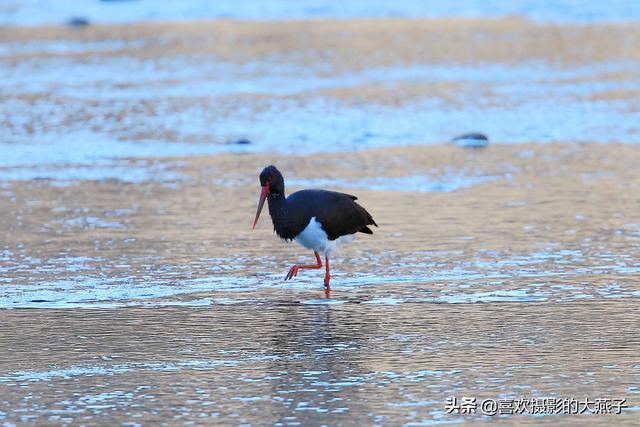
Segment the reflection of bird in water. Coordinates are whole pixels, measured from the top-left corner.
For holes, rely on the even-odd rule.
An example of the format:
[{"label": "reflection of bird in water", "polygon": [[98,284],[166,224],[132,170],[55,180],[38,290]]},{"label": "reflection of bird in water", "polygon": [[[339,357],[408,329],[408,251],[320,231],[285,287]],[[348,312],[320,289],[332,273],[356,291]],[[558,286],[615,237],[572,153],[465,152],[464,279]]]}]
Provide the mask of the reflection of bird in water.
[{"label": "reflection of bird in water", "polygon": [[260,182],[262,189],[253,225],[254,229],[266,199],[268,201],[269,211],[275,230],[279,237],[286,240],[295,240],[303,246],[314,251],[317,265],[293,265],[285,277],[285,281],[291,279],[297,275],[300,269],[319,269],[323,267],[321,254],[325,256],[325,274],[324,285],[328,291],[330,287],[329,255],[341,244],[350,241],[355,233],[374,234],[368,225],[377,225],[371,215],[355,201],[355,196],[337,192],[322,190],[302,190],[285,197],[284,178],[275,166],[268,166],[260,173]]},{"label": "reflection of bird in water", "polygon": [[269,409],[280,419],[294,415],[302,425],[318,424],[317,412],[311,411],[299,411],[298,403],[304,402],[306,408],[314,408],[332,415],[334,422],[342,424],[334,417],[347,407],[359,413],[369,413],[374,411],[374,407],[360,395],[360,390],[342,384],[358,381],[357,377],[371,376],[371,363],[377,360],[378,354],[369,348],[370,339],[378,335],[383,319],[370,314],[369,307],[354,304],[352,309],[345,310],[343,305],[324,304],[319,299],[317,305],[286,304],[270,315],[279,316],[271,333],[271,343],[264,342],[277,357],[269,360],[269,371],[274,378],[269,384],[272,396],[284,395],[287,400],[281,405],[270,405]]}]

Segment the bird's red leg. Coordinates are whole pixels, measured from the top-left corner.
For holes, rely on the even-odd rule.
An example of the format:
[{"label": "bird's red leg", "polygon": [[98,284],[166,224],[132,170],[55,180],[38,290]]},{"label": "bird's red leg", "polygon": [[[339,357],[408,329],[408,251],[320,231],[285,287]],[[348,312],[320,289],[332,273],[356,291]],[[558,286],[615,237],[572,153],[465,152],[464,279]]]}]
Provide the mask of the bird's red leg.
[{"label": "bird's red leg", "polygon": [[314,253],[316,257],[317,263],[316,265],[296,265],[292,266],[288,273],[285,277],[284,281],[291,279],[296,276],[297,276],[299,269],[318,269],[322,267],[322,261],[320,256],[318,252],[314,252]]},{"label": "bird's red leg", "polygon": [[329,259],[328,254],[325,259],[325,275],[324,284],[327,291],[330,290],[330,272]]}]

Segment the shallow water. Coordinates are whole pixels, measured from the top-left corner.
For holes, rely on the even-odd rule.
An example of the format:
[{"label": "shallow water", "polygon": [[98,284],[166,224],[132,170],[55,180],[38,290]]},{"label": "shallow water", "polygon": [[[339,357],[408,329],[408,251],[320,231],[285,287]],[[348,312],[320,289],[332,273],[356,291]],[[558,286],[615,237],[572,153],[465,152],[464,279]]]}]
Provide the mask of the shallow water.
[{"label": "shallow water", "polygon": [[[640,403],[638,393],[640,339],[637,334],[640,221],[629,207],[636,205],[637,169],[626,167],[638,161],[634,147],[592,144],[497,146],[460,156],[460,148],[452,145],[399,148],[391,151],[352,153],[349,160],[333,170],[337,187],[355,191],[381,226],[373,236],[363,236],[334,256],[331,293],[323,292],[321,272],[306,271],[289,283],[282,280],[291,262],[308,262],[310,254],[294,245],[277,242],[265,216],[255,231],[250,230],[257,186],[241,179],[221,183],[215,178],[236,155],[184,160],[180,172],[188,178],[169,187],[160,182],[76,181],[60,187],[45,180],[5,183],[2,204],[6,232],[0,262],[3,289],[0,297],[2,421],[17,424],[192,423],[253,424],[391,424],[420,425],[473,422],[490,417],[445,413],[446,397],[473,396],[479,400],[555,397],[627,399],[622,415],[562,416],[503,415],[496,419],[506,424],[576,422],[633,426]],[[486,173],[511,163],[511,176],[448,191],[421,191],[415,188],[351,188],[353,165],[368,162],[394,175],[394,159],[403,159],[401,172],[412,174],[415,168],[450,161],[446,170],[469,170],[481,160]],[[298,177],[328,160],[322,157],[295,157],[283,161],[283,169]],[[245,156],[237,173],[248,174],[267,159]],[[585,175],[595,163],[607,169],[607,174]],[[307,183],[293,180],[292,191]]]},{"label": "shallow water", "polygon": [[[6,32],[0,46],[2,128],[0,174],[0,420],[7,425],[123,424],[426,425],[490,421],[507,424],[634,425],[640,408],[638,318],[640,239],[637,67],[634,27],[538,26],[518,20],[435,22],[341,22],[349,36],[336,35],[333,22],[303,23],[315,35],[300,46],[298,23],[230,25],[222,22],[183,25],[114,27],[79,33],[64,28]],[[354,193],[380,224],[373,236],[362,235],[332,257],[332,292],[322,290],[322,271],[305,271],[292,281],[282,281],[290,265],[312,259],[305,249],[277,241],[265,211],[256,230],[250,229],[257,201],[259,170],[273,162],[284,172],[288,193],[312,186]],[[487,399],[627,399],[621,415],[466,415],[446,413],[447,397]],[[487,133],[491,142],[483,149],[466,149],[449,142],[453,136],[473,131]],[[390,42],[386,37],[407,39],[389,51],[350,59],[353,53]],[[431,31],[445,47],[428,55],[410,50],[423,44]],[[491,50],[481,43],[466,51],[469,41],[489,38]],[[566,46],[560,61],[553,46]]]},{"label": "shallow water", "polygon": [[[131,182],[152,179],[171,182],[182,179],[170,163],[122,161],[133,158],[200,156],[219,153],[309,153],[360,150],[377,147],[446,142],[456,134],[451,129],[469,130],[480,128],[491,136],[492,143],[572,141],[632,142],[637,139],[640,105],[637,98],[600,99],[608,93],[633,93],[640,89],[636,65],[628,63],[595,64],[574,69],[554,69],[543,66],[422,66],[412,69],[385,69],[337,78],[295,75],[271,69],[272,77],[263,76],[269,63],[253,66],[245,81],[241,77],[246,66],[222,66],[223,71],[211,72],[219,64],[196,65],[188,69],[189,76],[174,75],[175,83],[165,83],[166,78],[184,65],[181,59],[164,70],[141,66],[135,58],[120,57],[113,63],[101,59],[86,63],[85,59],[54,62],[48,57],[32,69],[21,65],[6,67],[9,75],[0,83],[5,99],[0,108],[5,114],[4,137],[0,144],[6,154],[0,159],[0,179],[7,180],[51,179],[60,180],[96,180],[113,178]],[[391,106],[380,100],[367,103],[332,98],[314,91],[329,88],[355,89],[377,85],[381,80],[386,85],[464,85],[454,93],[432,94]],[[609,73],[621,73],[630,77],[603,82]],[[231,144],[240,137],[249,140],[250,145]],[[65,76],[75,76],[65,84]]]},{"label": "shallow water", "polygon": [[[411,304],[407,305],[305,305],[285,291],[267,304],[241,303],[230,306],[76,311],[7,311],[3,346],[18,355],[29,354],[28,361],[3,360],[6,373],[0,375],[4,403],[11,411],[3,417],[10,422],[54,423],[185,422],[261,423],[268,420],[285,425],[333,423],[359,423],[424,425],[464,421],[465,417],[444,414],[443,396],[469,395],[499,399],[527,396],[627,396],[637,385],[637,334],[625,311],[638,309],[631,303],[622,301],[593,305],[550,305],[505,303],[486,305]],[[608,422],[632,422],[633,414],[604,416]],[[558,423],[559,416],[549,416],[536,422]],[[28,322],[34,315],[45,328]],[[615,355],[607,350],[616,347]]]},{"label": "shallow water", "polygon": [[501,0],[467,0],[452,2],[432,0],[402,0],[391,3],[379,0],[353,0],[349,2],[319,2],[311,0],[298,1],[280,0],[265,2],[253,0],[239,3],[226,0],[219,0],[214,2],[199,0],[182,1],[176,0],[166,0],[160,3],[149,0],[115,1],[91,1],[67,0],[63,2],[35,0],[7,0],[0,11],[0,23],[14,25],[60,24],[67,22],[70,18],[79,16],[88,18],[90,22],[138,22],[160,20],[187,20],[208,18],[261,19],[273,20],[321,18],[396,17],[447,17],[452,16],[487,17],[521,16],[540,21],[563,22],[581,22],[626,21],[637,20],[640,16],[640,8],[633,2],[614,0],[605,3],[592,1],[562,0],[548,0],[543,2],[532,0],[513,2]]}]

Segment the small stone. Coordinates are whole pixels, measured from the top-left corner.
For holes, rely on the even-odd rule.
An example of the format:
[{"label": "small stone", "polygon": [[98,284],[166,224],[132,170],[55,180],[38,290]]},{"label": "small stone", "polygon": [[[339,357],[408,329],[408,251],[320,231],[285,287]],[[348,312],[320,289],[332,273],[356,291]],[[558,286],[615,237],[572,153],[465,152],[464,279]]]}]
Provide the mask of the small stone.
[{"label": "small stone", "polygon": [[451,142],[461,147],[468,148],[483,148],[487,146],[489,142],[488,136],[478,132],[471,132],[454,137]]},{"label": "small stone", "polygon": [[251,141],[247,139],[243,138],[239,138],[241,139],[230,141],[229,140],[228,144],[237,145],[250,145],[251,143]]},{"label": "small stone", "polygon": [[68,26],[77,27],[85,27],[89,25],[90,23],[88,19],[89,18],[84,17],[76,16],[78,17],[73,17],[68,20],[67,23]]}]

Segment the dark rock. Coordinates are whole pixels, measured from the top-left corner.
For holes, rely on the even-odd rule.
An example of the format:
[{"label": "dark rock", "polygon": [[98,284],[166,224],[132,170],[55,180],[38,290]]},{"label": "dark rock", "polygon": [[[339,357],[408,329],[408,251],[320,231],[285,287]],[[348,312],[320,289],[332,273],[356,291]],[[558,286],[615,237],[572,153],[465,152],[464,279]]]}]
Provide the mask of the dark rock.
[{"label": "dark rock", "polygon": [[91,24],[90,23],[88,19],[89,18],[77,16],[79,17],[73,17],[68,20],[66,24],[69,26],[76,27],[85,27]]},{"label": "dark rock", "polygon": [[488,136],[478,132],[471,132],[454,137],[451,142],[461,147],[468,148],[482,148],[487,146],[489,142]]},{"label": "dark rock", "polygon": [[243,138],[240,138],[240,139],[229,141],[228,144],[237,145],[250,145],[251,143],[251,141],[247,139]]}]

